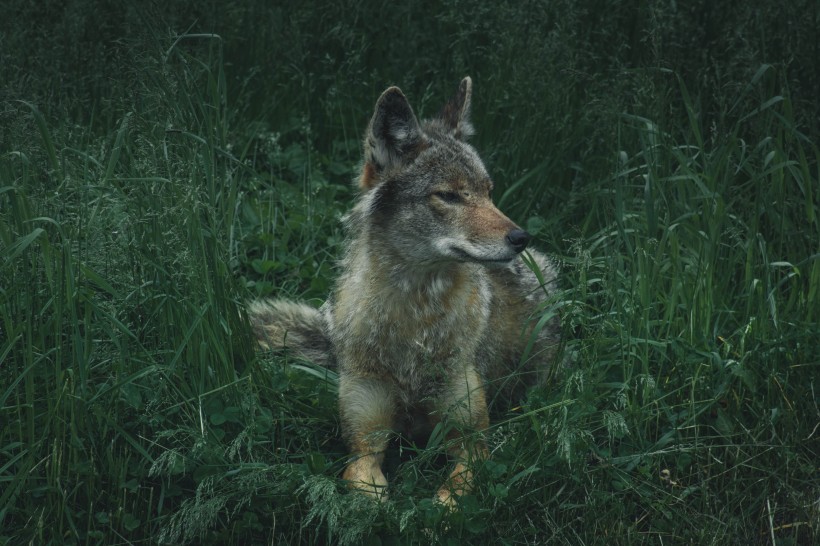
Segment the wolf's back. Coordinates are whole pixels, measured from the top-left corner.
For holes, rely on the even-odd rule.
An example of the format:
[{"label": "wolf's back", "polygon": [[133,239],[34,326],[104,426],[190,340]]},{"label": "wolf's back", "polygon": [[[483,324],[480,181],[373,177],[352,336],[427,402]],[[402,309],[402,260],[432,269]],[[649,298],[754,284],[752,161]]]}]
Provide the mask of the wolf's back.
[{"label": "wolf's back", "polygon": [[256,337],[260,345],[271,350],[287,349],[295,356],[325,367],[335,367],[336,363],[327,329],[327,324],[322,311],[305,304],[278,299],[255,300],[248,306],[248,315]]}]

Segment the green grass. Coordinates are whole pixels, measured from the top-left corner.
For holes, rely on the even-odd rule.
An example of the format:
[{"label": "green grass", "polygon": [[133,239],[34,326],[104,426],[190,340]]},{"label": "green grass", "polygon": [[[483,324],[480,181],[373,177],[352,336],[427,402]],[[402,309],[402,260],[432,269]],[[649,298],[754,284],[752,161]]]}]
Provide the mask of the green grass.
[{"label": "green grass", "polygon": [[[810,39],[812,2],[782,8],[767,1],[759,9],[703,7],[716,27],[662,3],[554,3],[476,8],[455,0],[428,14],[413,5],[276,9],[248,2],[124,11],[111,5],[65,7],[50,33],[24,1],[0,58],[0,256],[0,544],[251,543],[756,544],[813,544],[820,525],[818,350],[820,295],[820,157],[816,95],[820,74]],[[556,371],[553,384],[502,416],[489,430],[492,458],[477,469],[479,487],[449,516],[430,501],[447,470],[440,443],[395,445],[387,460],[392,500],[381,506],[347,493],[339,477],[346,457],[336,414],[335,373],[256,351],[242,309],[249,298],[274,294],[320,302],[332,286],[341,240],[340,219],[352,202],[360,135],[381,89],[399,83],[421,115],[431,115],[466,73],[475,79],[476,144],[497,182],[496,202],[562,262],[561,312],[566,366]]]}]

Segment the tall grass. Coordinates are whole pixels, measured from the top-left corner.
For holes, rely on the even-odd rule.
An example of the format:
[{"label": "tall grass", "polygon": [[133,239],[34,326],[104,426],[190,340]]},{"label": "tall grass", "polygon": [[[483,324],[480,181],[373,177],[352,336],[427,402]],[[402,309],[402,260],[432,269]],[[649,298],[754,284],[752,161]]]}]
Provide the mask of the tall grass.
[{"label": "tall grass", "polygon": [[241,382],[234,368],[251,361],[251,349],[237,305],[237,283],[230,269],[229,235],[235,212],[237,186],[228,183],[236,161],[225,153],[221,118],[225,110],[217,72],[188,73],[204,91],[195,97],[194,81],[177,95],[191,100],[155,105],[186,130],[167,128],[126,112],[112,137],[85,151],[62,134],[54,134],[35,107],[21,104],[19,114],[33,117],[50,161],[34,165],[23,152],[12,152],[3,158],[3,275],[7,282],[2,306],[4,375],[10,380],[2,404],[12,426],[4,427],[4,449],[15,462],[3,495],[4,517],[26,522],[28,540],[44,542],[62,537],[102,537],[96,526],[127,534],[141,527],[150,515],[142,506],[162,505],[169,492],[159,481],[144,481],[157,456],[151,446],[159,440],[153,432],[175,416],[192,425],[202,419],[202,405],[213,391],[238,401]]},{"label": "tall grass", "polygon": [[[199,5],[192,24],[181,7],[119,13],[137,26],[107,27],[68,6],[59,28],[70,31],[96,25],[121,47],[66,48],[64,57],[31,25],[9,33],[9,42],[54,55],[20,54],[37,67],[43,83],[23,78],[23,62],[4,53],[0,157],[0,544],[208,543],[558,543],[811,544],[820,524],[817,427],[818,303],[820,296],[819,151],[806,86],[815,68],[794,77],[791,66],[757,63],[753,39],[734,58],[710,45],[698,57],[721,61],[698,79],[688,61],[671,71],[689,37],[672,6],[648,2],[628,17],[629,2],[615,2],[616,16],[600,19],[601,2],[475,8],[448,1],[434,17],[411,5],[280,9],[229,2],[212,12]],[[358,140],[378,92],[389,83],[401,84],[421,114],[431,114],[465,72],[476,80],[476,144],[498,182],[497,202],[563,262],[560,312],[565,334],[564,361],[550,389],[538,391],[495,423],[488,433],[493,457],[477,469],[479,487],[450,515],[430,500],[446,469],[440,442],[397,444],[387,458],[392,500],[379,506],[346,491],[339,477],[346,453],[337,428],[334,373],[256,351],[242,311],[246,299],[272,294],[320,300],[329,292],[359,150]],[[764,44],[805,60],[800,42],[769,39],[773,2],[757,12],[742,7],[730,15],[739,30],[757,30]],[[708,28],[702,31],[724,45],[741,39]],[[378,42],[371,32],[392,28],[391,42]],[[444,36],[453,55],[442,58]],[[103,68],[83,73],[86,62]]]}]

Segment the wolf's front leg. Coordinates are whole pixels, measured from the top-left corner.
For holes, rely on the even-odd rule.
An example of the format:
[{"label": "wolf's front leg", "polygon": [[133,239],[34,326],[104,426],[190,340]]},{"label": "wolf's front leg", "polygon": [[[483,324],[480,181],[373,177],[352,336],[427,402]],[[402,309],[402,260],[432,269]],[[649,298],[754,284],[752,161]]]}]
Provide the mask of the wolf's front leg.
[{"label": "wolf's front leg", "polygon": [[487,449],[482,433],[489,427],[489,419],[483,383],[475,369],[471,365],[452,381],[442,398],[438,401],[439,411],[443,411],[451,420],[455,426],[448,434],[448,452],[455,461],[455,467],[436,495],[436,500],[451,509],[455,509],[455,497],[469,493],[472,489],[473,473],[471,468],[474,463],[487,458]]},{"label": "wolf's front leg", "polygon": [[356,376],[348,373],[341,373],[339,387],[339,399],[343,433],[351,450],[351,459],[342,475],[350,487],[379,499],[386,498],[387,481],[381,469],[381,464],[393,427],[397,402],[389,384],[377,378]]}]

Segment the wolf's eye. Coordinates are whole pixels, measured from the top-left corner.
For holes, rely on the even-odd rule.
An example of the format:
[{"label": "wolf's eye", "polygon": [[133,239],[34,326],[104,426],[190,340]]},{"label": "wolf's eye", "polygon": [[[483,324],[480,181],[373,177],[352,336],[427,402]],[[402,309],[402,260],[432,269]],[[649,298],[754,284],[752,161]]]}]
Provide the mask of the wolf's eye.
[{"label": "wolf's eye", "polygon": [[461,201],[461,197],[457,192],[443,191],[436,191],[433,195],[444,201],[448,203],[456,203]]}]

